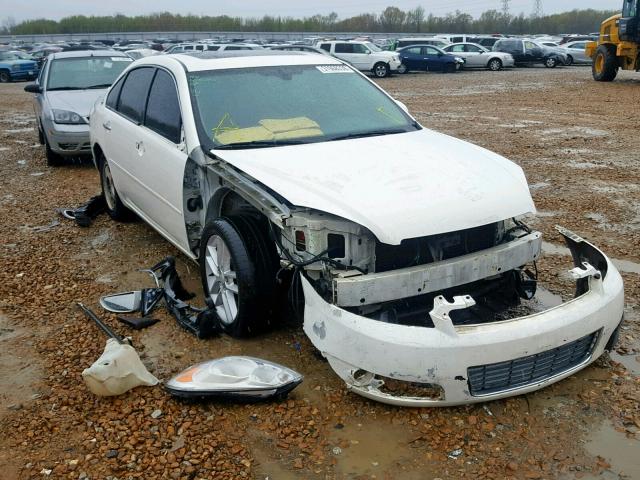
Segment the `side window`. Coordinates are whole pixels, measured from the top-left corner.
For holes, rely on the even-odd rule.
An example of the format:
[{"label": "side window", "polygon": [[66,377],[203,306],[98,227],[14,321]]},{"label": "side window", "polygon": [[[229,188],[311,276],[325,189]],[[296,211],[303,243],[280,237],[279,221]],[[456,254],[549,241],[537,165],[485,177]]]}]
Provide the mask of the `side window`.
[{"label": "side window", "polygon": [[466,44],[465,48],[467,52],[472,52],[477,53],[481,52],[481,49],[478,47],[474,45]]},{"label": "side window", "polygon": [[586,44],[585,42],[581,42],[579,43],[574,44],[570,47],[571,49],[584,50],[586,46]]},{"label": "side window", "polygon": [[525,43],[524,41],[525,49],[527,49],[528,50],[536,48],[536,45],[532,42],[530,42],[526,41]]},{"label": "side window", "polygon": [[406,50],[407,53],[416,55],[420,55],[421,53],[421,47],[411,47]]},{"label": "side window", "polygon": [[438,55],[438,50],[432,47],[424,47],[422,48],[424,56],[425,55]]},{"label": "side window", "polygon": [[335,53],[354,53],[353,44],[343,43],[339,43],[335,44]]},{"label": "side window", "polygon": [[213,46],[209,45],[208,47],[207,45],[207,50],[210,51],[215,51],[219,50],[220,47],[218,46]]},{"label": "side window", "polygon": [[204,50],[204,46],[202,45],[199,45],[195,46],[195,49],[198,51],[202,51]]},{"label": "side window", "polygon": [[353,53],[364,54],[369,53],[369,49],[364,45],[360,44],[353,44]]},{"label": "side window", "polygon": [[183,48],[186,52],[188,50],[190,51],[194,50],[194,47],[191,45],[186,45],[188,46],[184,46]]},{"label": "side window", "polygon": [[454,37],[451,39],[452,43],[457,43],[462,42],[464,41],[464,37]]},{"label": "side window", "polygon": [[176,87],[172,76],[164,70],[158,70],[150,90],[146,111],[145,121],[144,124],[150,129],[163,136],[174,143],[179,143],[181,134],[181,116]]},{"label": "side window", "polygon": [[463,44],[459,44],[461,45],[453,45],[450,49],[449,47],[448,51],[455,52],[465,52],[465,45]]},{"label": "side window", "polygon": [[44,85],[44,73],[46,69],[48,62],[46,59],[45,60],[40,71],[37,79],[37,83],[42,86]]},{"label": "side window", "polygon": [[144,110],[148,92],[155,69],[151,68],[139,68],[131,71],[128,75],[121,90],[120,97],[117,110],[124,116],[137,123],[141,123],[144,117]]},{"label": "side window", "polygon": [[112,109],[116,110],[121,89],[126,77],[124,76],[111,88],[107,97],[106,101],[106,105]]},{"label": "side window", "polygon": [[330,52],[330,47],[332,46],[328,43],[324,43],[320,45],[320,48],[328,52]]}]

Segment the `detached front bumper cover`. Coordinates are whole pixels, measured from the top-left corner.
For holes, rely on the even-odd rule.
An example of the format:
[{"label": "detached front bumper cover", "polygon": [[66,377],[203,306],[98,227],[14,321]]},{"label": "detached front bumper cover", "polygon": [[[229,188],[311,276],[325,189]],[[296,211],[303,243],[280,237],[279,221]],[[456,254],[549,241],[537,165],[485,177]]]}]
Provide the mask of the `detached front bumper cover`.
[{"label": "detached front bumper cover", "polygon": [[[312,342],[328,360],[331,366],[352,391],[368,398],[390,404],[409,406],[450,406],[484,401],[531,392],[563,379],[591,363],[603,353],[609,339],[621,321],[624,301],[623,283],[619,272],[601,251],[572,232],[558,227],[572,253],[575,266],[570,272],[576,282],[576,298],[540,313],[486,324],[455,326],[449,317],[450,310],[469,307],[474,299],[466,296],[455,297],[452,303],[438,296],[430,315],[436,328],[396,325],[358,316],[325,301],[306,279],[302,277],[305,299],[304,330]],[[393,384],[425,386],[430,395],[412,395],[412,388],[388,388]]]}]

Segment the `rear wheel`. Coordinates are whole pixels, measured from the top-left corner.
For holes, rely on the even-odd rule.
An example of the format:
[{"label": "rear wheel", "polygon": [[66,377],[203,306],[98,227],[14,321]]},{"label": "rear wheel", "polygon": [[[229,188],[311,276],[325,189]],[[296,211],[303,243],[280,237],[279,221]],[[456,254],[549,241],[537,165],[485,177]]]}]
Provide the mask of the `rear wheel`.
[{"label": "rear wheel", "polygon": [[12,78],[9,72],[5,70],[1,70],[3,71],[0,71],[0,83],[7,83],[11,82]]},{"label": "rear wheel", "polygon": [[606,45],[601,45],[597,48],[594,60],[592,66],[592,74],[595,81],[610,81],[614,80],[617,74],[618,68],[616,56],[616,48],[614,45],[604,44]]},{"label": "rear wheel", "polygon": [[573,57],[570,55],[568,55],[567,58],[565,65],[568,66],[572,65],[574,61]]},{"label": "rear wheel", "polygon": [[100,172],[102,192],[104,197],[107,211],[111,218],[118,221],[124,221],[129,220],[132,216],[131,211],[122,203],[115,186],[109,164],[103,156],[100,159]]},{"label": "rear wheel", "polygon": [[501,60],[497,58],[492,58],[488,63],[488,69],[492,71],[498,71],[502,69],[503,65]]},{"label": "rear wheel", "polygon": [[390,72],[389,65],[383,62],[380,62],[375,64],[372,70],[373,73],[376,78],[383,78],[389,76]]},{"label": "rear wheel", "polygon": [[397,72],[400,74],[405,74],[409,72],[409,70],[405,64],[403,62],[398,68]]}]

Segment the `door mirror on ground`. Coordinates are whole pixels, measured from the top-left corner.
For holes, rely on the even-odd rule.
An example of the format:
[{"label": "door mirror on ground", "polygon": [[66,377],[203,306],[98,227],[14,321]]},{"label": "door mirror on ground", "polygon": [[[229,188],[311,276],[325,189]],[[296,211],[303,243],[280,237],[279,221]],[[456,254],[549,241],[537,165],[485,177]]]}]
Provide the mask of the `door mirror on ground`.
[{"label": "door mirror on ground", "polygon": [[42,90],[38,84],[36,83],[28,83],[24,88],[25,92],[37,94],[42,92]]},{"label": "door mirror on ground", "polygon": [[127,292],[104,296],[100,298],[100,304],[104,309],[113,313],[129,313],[134,312],[140,309],[142,295],[140,291],[130,291],[132,292]]}]

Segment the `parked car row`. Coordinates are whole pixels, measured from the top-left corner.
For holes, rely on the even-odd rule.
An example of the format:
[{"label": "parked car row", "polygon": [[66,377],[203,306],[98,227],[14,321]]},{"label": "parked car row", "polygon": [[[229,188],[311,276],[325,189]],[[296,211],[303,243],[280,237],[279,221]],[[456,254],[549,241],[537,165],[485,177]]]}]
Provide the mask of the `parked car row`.
[{"label": "parked car row", "polygon": [[367,56],[369,60],[351,57],[351,65],[329,55],[271,51],[221,51],[148,56],[134,62],[122,52],[62,52],[49,55],[36,83],[25,88],[34,94],[39,133],[47,152],[90,154],[97,169],[108,214],[116,221],[137,215],[199,266],[203,292],[211,315],[197,318],[233,337],[247,337],[269,329],[282,320],[288,305],[307,337],[351,391],[376,401],[405,406],[443,406],[486,401],[534,391],[571,375],[614,348],[624,312],[623,281],[615,265],[599,249],[570,231],[560,230],[574,258],[575,299],[548,308],[536,296],[538,282],[535,265],[541,254],[542,234],[523,223],[536,210],[523,170],[516,164],[488,150],[425,128],[396,100],[358,70],[375,70],[380,61],[399,68],[402,54],[377,51],[365,42],[331,41],[322,48],[326,53]]}]

